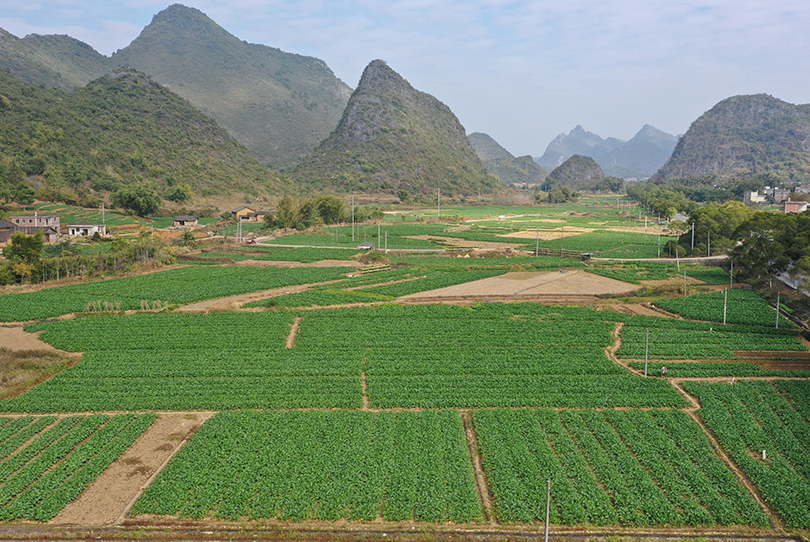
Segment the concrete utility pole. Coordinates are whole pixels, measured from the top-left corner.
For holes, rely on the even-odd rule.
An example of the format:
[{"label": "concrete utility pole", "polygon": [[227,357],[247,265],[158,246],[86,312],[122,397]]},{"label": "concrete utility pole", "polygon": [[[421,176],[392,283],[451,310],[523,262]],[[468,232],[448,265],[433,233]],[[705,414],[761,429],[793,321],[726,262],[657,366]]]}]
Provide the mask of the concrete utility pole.
[{"label": "concrete utility pole", "polygon": [[693,221],[692,225],[691,240],[691,244],[690,255],[693,256],[694,250],[694,240],[695,228],[695,224]]},{"label": "concrete utility pole", "polygon": [[728,293],[728,289],[724,289],[724,298],[723,319],[723,324],[725,325],[727,321],[727,307]]},{"label": "concrete utility pole", "polygon": [[545,527],[544,542],[548,542],[549,529],[550,511],[550,500],[551,480],[547,480],[547,501],[546,508]]},{"label": "concrete utility pole", "polygon": [[355,239],[355,212],[354,197],[352,194],[352,242],[354,245]]},{"label": "concrete utility pole", "polygon": [[535,256],[539,256],[539,227],[537,230],[536,247]]},{"label": "concrete utility pole", "polygon": [[777,292],[776,313],[776,323],[775,328],[778,329],[779,320],[780,300],[780,293],[782,292]]},{"label": "concrete utility pole", "polygon": [[647,377],[648,375],[648,360],[649,338],[649,328],[646,329],[645,340],[645,355],[644,376]]}]

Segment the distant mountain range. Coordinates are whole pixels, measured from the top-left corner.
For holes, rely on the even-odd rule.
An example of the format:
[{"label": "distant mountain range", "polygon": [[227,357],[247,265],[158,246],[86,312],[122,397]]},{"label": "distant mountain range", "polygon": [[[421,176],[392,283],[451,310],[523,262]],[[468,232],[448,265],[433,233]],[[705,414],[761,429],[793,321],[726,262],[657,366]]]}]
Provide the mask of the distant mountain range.
[{"label": "distant mountain range", "polygon": [[772,185],[787,181],[810,182],[810,105],[795,105],[764,94],[731,97],[720,102],[693,122],[674,150],[671,157],[656,175],[657,179],[666,180],[696,178],[712,178],[718,181],[730,181],[747,177],[757,177]]},{"label": "distant mountain range", "polygon": [[103,56],[84,43],[67,36],[30,36],[20,39],[0,28],[0,67],[30,82],[67,90],[79,87],[121,66],[130,66],[146,74],[188,100],[219,123],[248,148],[259,161],[276,169],[283,169],[295,164],[319,144],[336,127],[352,90],[336,77],[322,60],[284,52],[270,47],[243,42],[223,29],[199,10],[176,4],[155,15],[152,21],[130,45],[109,57]]},{"label": "distant mountain range", "polygon": [[531,156],[527,155],[516,158],[489,135],[484,133],[471,133],[468,137],[473,148],[478,156],[482,161],[488,172],[497,177],[509,185],[541,185],[546,178],[547,172],[535,162]]},{"label": "distant mountain range", "polygon": [[403,190],[411,194],[435,195],[437,189],[448,195],[471,195],[479,191],[490,192],[503,185],[499,180],[488,173],[473,149],[461,124],[449,108],[433,96],[416,90],[402,77],[381,60],[374,60],[366,67],[357,88],[352,95],[337,128],[304,161],[291,171],[290,176],[296,183],[318,189],[367,192]]},{"label": "distant mountain range", "polygon": [[645,125],[631,140],[625,142],[611,137],[604,139],[598,135],[587,131],[579,125],[567,134],[560,134],[548,146],[545,153],[535,161],[543,167],[552,170],[572,156],[577,154],[591,157],[601,166],[605,174],[625,178],[647,178],[657,172],[670,156],[678,141],[677,137],[661,131],[649,125]]}]

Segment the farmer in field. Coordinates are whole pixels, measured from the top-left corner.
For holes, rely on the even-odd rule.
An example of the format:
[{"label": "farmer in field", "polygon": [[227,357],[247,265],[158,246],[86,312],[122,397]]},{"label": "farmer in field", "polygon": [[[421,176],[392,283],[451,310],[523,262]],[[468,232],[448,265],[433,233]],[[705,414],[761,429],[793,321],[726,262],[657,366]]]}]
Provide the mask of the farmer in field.
[{"label": "farmer in field", "polygon": [[662,377],[666,377],[667,371],[667,370],[666,366],[662,366],[661,372],[662,376]]}]

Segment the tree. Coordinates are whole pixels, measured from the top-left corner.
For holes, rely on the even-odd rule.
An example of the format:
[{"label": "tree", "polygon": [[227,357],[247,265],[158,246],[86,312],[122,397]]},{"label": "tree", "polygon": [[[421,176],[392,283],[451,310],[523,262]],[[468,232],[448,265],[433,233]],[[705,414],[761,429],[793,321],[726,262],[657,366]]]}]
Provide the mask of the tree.
[{"label": "tree", "polygon": [[44,232],[41,229],[32,235],[28,235],[21,232],[17,232],[11,235],[11,244],[3,250],[3,255],[13,263],[22,262],[34,266],[39,264],[44,245]]},{"label": "tree", "polygon": [[183,202],[189,200],[192,196],[192,189],[189,183],[181,183],[177,185],[170,188],[167,193],[166,198],[171,201],[178,202]]},{"label": "tree", "polygon": [[159,195],[149,186],[145,184],[134,184],[122,188],[113,194],[112,199],[112,203],[118,207],[142,217],[155,214],[161,207],[162,201]]},{"label": "tree", "polygon": [[304,197],[298,197],[287,194],[278,202],[276,212],[266,214],[264,220],[267,228],[292,229],[303,230],[313,225],[318,217],[317,208],[314,200]]},{"label": "tree", "polygon": [[335,224],[341,222],[345,217],[345,205],[343,201],[336,196],[328,195],[317,197],[316,202],[318,213],[325,224]]}]

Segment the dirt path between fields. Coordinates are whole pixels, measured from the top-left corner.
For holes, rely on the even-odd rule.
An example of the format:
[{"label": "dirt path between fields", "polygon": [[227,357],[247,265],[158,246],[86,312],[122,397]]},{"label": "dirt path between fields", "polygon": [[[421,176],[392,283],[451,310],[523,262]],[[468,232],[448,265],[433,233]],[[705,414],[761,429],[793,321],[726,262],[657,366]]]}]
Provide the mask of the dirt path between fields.
[{"label": "dirt path between fields", "polygon": [[302,292],[308,290],[310,287],[339,282],[339,280],[321,282],[302,285],[282,287],[274,289],[231,296],[188,304],[177,308],[177,312],[207,312],[221,310],[233,310],[241,308],[244,304],[283,295]]},{"label": "dirt path between fields", "polygon": [[488,488],[488,484],[485,472],[482,465],[477,435],[472,421],[471,412],[468,408],[460,411],[466,436],[470,456],[472,460],[476,483],[483,510],[485,514],[485,518],[491,525],[495,525],[496,521],[491,499]]},{"label": "dirt path between fields", "polygon": [[290,332],[287,338],[286,343],[286,348],[290,349],[295,346],[295,342],[302,317],[296,316],[291,327]]},{"label": "dirt path between fields", "polygon": [[175,412],[160,414],[158,418],[147,430],[119,459],[112,464],[83,492],[49,523],[54,524],[92,526],[111,525],[122,521],[136,500],[150,483],[156,474],[161,471],[178,450],[214,412]]}]

